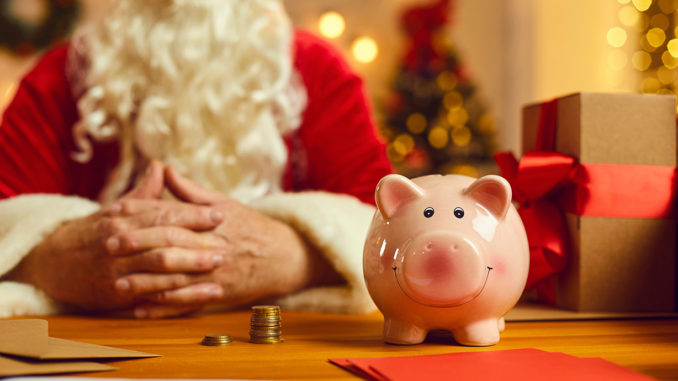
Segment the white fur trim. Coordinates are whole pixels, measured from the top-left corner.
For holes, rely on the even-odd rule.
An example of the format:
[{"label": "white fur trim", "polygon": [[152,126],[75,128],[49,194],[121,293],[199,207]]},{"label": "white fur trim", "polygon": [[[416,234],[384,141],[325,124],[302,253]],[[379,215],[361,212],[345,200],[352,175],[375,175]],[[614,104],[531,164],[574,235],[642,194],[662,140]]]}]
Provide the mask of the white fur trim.
[{"label": "white fur trim", "polygon": [[330,262],[336,271],[346,279],[348,285],[339,287],[322,287],[303,290],[295,294],[284,297],[276,302],[286,309],[341,313],[367,313],[377,309],[369,295],[365,284],[362,267],[363,246],[375,208],[351,196],[314,191],[312,192],[284,193],[274,194],[253,202],[251,206],[260,212],[289,224],[299,233]]},{"label": "white fur trim", "polygon": [[[98,210],[99,205],[91,201],[82,198],[49,194],[27,194],[0,201],[0,278],[14,267],[40,242],[63,222],[88,215]],[[2,281],[0,285],[0,317],[28,314],[35,315],[53,314],[60,310],[59,304],[53,301],[41,291],[29,285],[14,282]]]}]

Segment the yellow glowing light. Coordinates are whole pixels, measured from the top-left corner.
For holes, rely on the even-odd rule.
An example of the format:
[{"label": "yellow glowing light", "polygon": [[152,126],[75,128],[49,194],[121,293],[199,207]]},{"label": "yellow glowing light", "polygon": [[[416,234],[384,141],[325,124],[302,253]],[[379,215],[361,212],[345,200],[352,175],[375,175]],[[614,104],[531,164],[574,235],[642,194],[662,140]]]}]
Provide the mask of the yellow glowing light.
[{"label": "yellow glowing light", "polygon": [[625,53],[619,50],[613,50],[608,53],[607,58],[608,66],[615,70],[621,70],[626,66],[628,59]]},{"label": "yellow glowing light", "polygon": [[333,11],[325,13],[321,15],[319,20],[318,27],[320,32],[324,37],[331,38],[337,38],[344,32],[345,28],[345,23],[344,19],[341,14]]},{"label": "yellow glowing light", "polygon": [[652,4],[652,0],[632,0],[633,5],[635,6],[637,10],[643,12],[647,10],[651,5]]},{"label": "yellow glowing light", "polygon": [[678,68],[678,58],[675,57],[671,55],[668,51],[664,51],[661,58],[663,63],[667,68],[672,69]]},{"label": "yellow glowing light", "polygon": [[467,146],[470,141],[472,136],[469,128],[464,126],[462,127],[453,129],[451,133],[452,140],[455,145],[462,147]]},{"label": "yellow glowing light", "polygon": [[678,58],[678,39],[676,39],[674,38],[667,43],[667,49],[671,56],[675,57],[673,58]]},{"label": "yellow glowing light", "polygon": [[457,84],[457,80],[456,75],[448,71],[442,71],[437,77],[436,81],[439,88],[444,91],[448,91],[454,89]]},{"label": "yellow glowing light", "polygon": [[631,1],[629,0],[617,0],[619,4],[623,4],[621,5],[627,4]]},{"label": "yellow glowing light", "polygon": [[655,78],[649,77],[651,78],[646,78],[642,81],[641,86],[641,88],[642,92],[647,93],[656,93],[661,87],[660,81]]},{"label": "yellow glowing light", "polygon": [[656,48],[660,46],[665,42],[666,36],[664,30],[655,27],[651,29],[647,32],[646,37],[648,42],[652,47]]},{"label": "yellow glowing light", "polygon": [[440,149],[445,147],[448,143],[448,134],[446,129],[440,126],[436,126],[429,131],[428,138],[429,144],[436,149]]},{"label": "yellow glowing light", "polygon": [[657,77],[659,80],[663,85],[667,85],[671,83],[676,80],[676,71],[674,70],[669,69],[664,66],[662,66],[657,69]]},{"label": "yellow glowing light", "polygon": [[373,38],[367,37],[361,37],[356,39],[352,45],[352,53],[356,60],[363,63],[368,63],[373,61],[376,57],[378,53],[378,48],[377,44]]},{"label": "yellow glowing light", "polygon": [[661,28],[659,29],[665,30],[669,27],[670,23],[670,22],[667,16],[663,14],[659,13],[651,17],[650,21],[650,25],[654,27]]},{"label": "yellow glowing light", "polygon": [[388,158],[391,162],[395,163],[403,161],[404,157],[404,156],[399,153],[398,152],[395,148],[393,144],[389,144],[387,147],[386,152]]},{"label": "yellow glowing light", "polygon": [[477,168],[471,165],[465,164],[459,164],[461,165],[456,165],[451,168],[449,172],[451,174],[456,174],[468,176],[476,178],[478,177],[478,172]]},{"label": "yellow glowing light", "polygon": [[639,40],[640,45],[641,49],[642,49],[647,52],[653,52],[657,49],[654,47],[648,42],[647,37],[646,35],[643,35]]},{"label": "yellow glowing light", "polygon": [[426,128],[427,124],[427,120],[425,116],[420,113],[414,113],[409,115],[406,122],[407,129],[411,132],[415,134],[419,134],[423,132]]},{"label": "yellow glowing light", "polygon": [[629,5],[621,8],[618,12],[618,18],[623,25],[627,26],[631,26],[635,25],[638,21],[639,17],[638,13],[634,7]]},{"label": "yellow glowing light", "polygon": [[610,45],[614,47],[620,47],[624,45],[627,39],[627,35],[625,30],[620,27],[614,27],[608,30],[607,36],[607,40]]},{"label": "yellow glowing light", "polygon": [[640,71],[644,71],[648,69],[652,61],[650,54],[644,51],[638,51],[633,54],[631,61],[634,68]]},{"label": "yellow glowing light", "polygon": [[414,147],[415,143],[413,137],[408,134],[399,134],[393,142],[393,146],[394,150],[398,152],[399,154],[404,156],[408,154]]},{"label": "yellow glowing light", "polygon": [[463,98],[460,93],[456,92],[450,92],[446,93],[443,99],[443,103],[446,108],[450,109],[456,107],[461,107],[463,103]]},{"label": "yellow glowing light", "polygon": [[464,125],[468,120],[469,116],[467,111],[463,108],[459,107],[455,107],[450,109],[447,115],[447,121],[450,125],[460,127]]}]

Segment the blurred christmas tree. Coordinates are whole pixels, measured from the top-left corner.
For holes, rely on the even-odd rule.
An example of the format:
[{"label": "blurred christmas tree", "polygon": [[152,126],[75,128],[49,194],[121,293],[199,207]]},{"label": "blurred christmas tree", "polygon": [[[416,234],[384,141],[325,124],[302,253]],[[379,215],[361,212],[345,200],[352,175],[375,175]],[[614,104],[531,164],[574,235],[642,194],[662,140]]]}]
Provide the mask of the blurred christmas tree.
[{"label": "blurred christmas tree", "polygon": [[79,16],[80,6],[78,0],[0,0],[0,48],[5,48],[15,55],[26,56],[59,43],[69,35]]},{"label": "blurred christmas tree", "polygon": [[450,13],[450,0],[438,0],[434,4],[412,8],[405,11],[400,22],[407,36],[405,54],[392,83],[391,90],[383,103],[385,119],[381,125],[381,133],[388,141],[388,154],[397,172],[409,177],[433,173],[456,173],[478,176],[489,163],[495,150],[493,120],[486,110],[446,34]]}]

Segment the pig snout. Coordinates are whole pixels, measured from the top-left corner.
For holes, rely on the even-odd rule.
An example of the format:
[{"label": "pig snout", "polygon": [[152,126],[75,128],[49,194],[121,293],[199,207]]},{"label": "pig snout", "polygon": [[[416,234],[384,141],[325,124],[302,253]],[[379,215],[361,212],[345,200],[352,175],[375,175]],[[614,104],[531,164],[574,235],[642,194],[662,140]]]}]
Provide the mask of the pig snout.
[{"label": "pig snout", "polygon": [[452,307],[466,303],[478,296],[482,291],[488,278],[491,268],[486,264],[482,254],[472,242],[460,235],[448,232],[424,234],[414,239],[396,256],[393,267],[396,279],[400,288],[408,297],[421,304],[442,307]]}]

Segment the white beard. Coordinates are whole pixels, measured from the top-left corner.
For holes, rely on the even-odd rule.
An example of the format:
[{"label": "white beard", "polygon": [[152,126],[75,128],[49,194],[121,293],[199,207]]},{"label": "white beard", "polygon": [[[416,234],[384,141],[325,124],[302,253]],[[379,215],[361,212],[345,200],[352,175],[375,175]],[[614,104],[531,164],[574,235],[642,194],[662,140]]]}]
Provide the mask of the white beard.
[{"label": "white beard", "polygon": [[279,190],[287,154],[282,135],[298,127],[307,99],[300,77],[292,68],[292,27],[279,0],[224,1],[220,0],[118,0],[98,24],[82,30],[75,36],[71,64],[86,61],[86,75],[73,75],[81,82],[73,84],[85,94],[77,101],[82,120],[75,126],[74,134],[81,151],[74,156],[81,161],[88,161],[92,152],[87,137],[102,141],[118,138],[121,144],[121,161],[100,197],[102,202],[110,202],[124,191],[138,166],[150,159],[158,159],[175,167],[179,172],[204,186],[226,193],[239,200],[245,202]]}]

